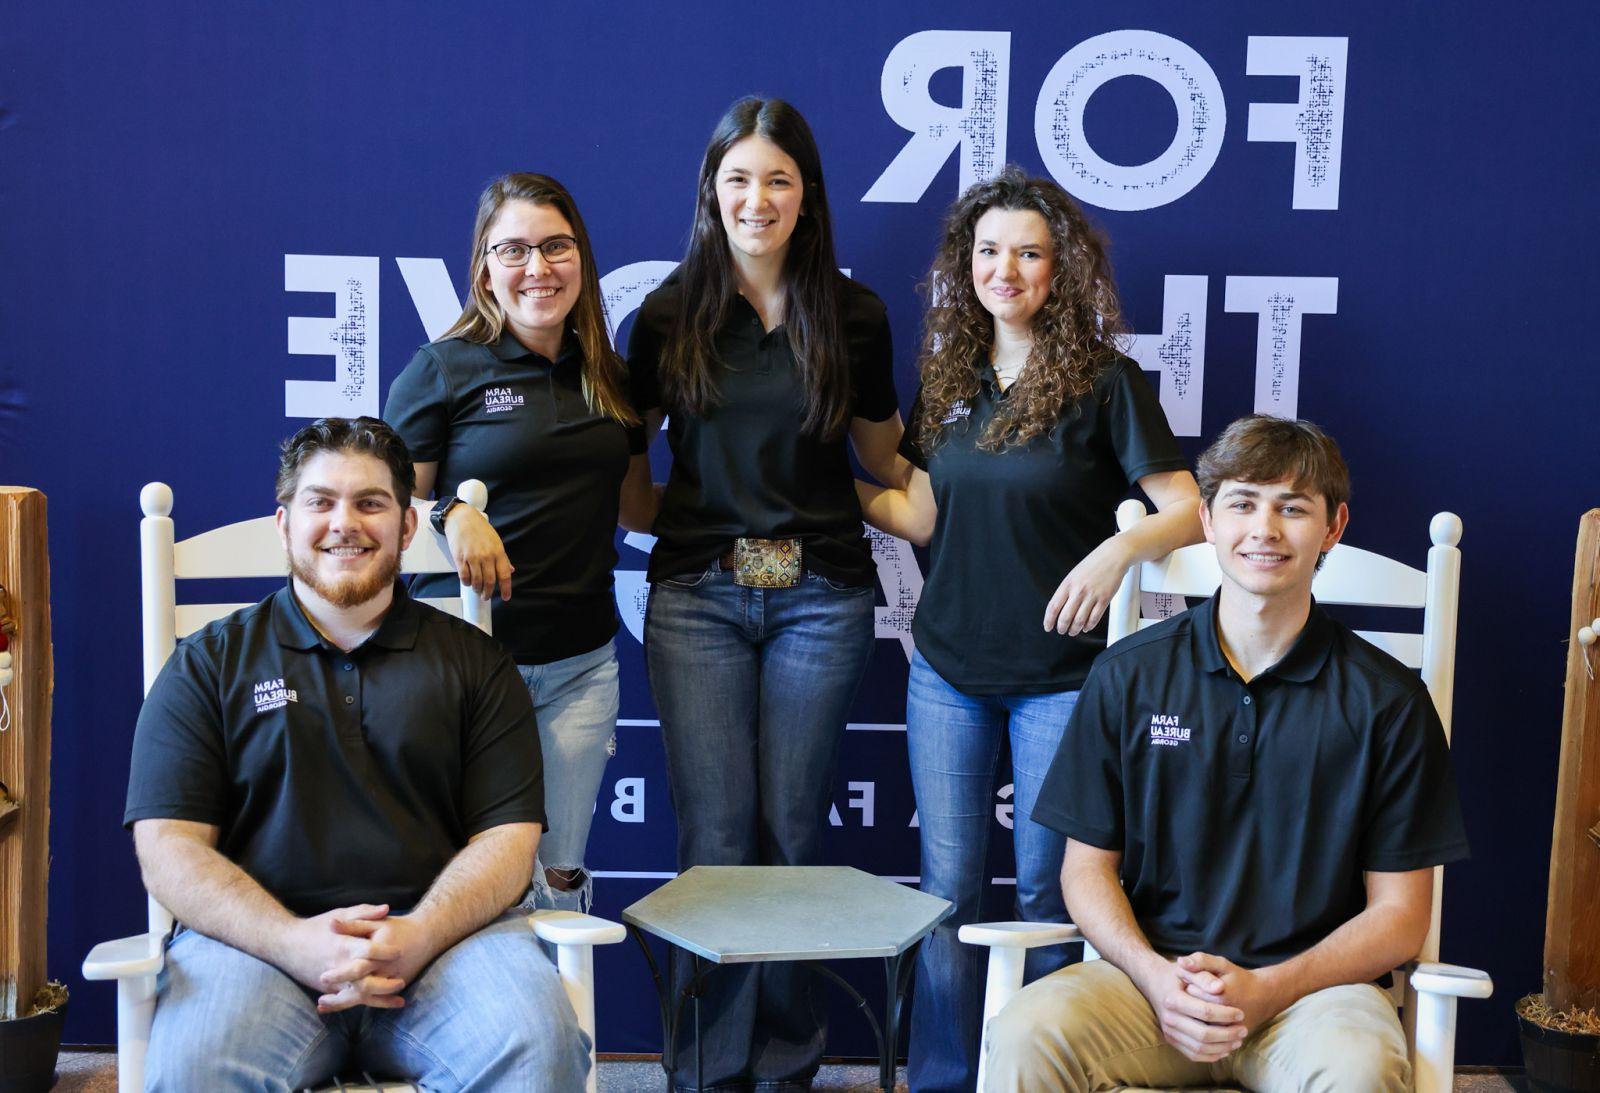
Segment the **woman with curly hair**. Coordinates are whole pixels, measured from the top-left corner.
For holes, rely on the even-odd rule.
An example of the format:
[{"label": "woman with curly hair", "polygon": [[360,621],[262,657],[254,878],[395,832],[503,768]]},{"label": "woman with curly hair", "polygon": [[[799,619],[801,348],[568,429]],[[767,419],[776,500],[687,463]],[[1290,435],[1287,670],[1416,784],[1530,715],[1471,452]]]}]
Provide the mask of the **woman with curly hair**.
[{"label": "woman with curly hair", "polygon": [[[1013,834],[1016,862],[1016,915],[1030,921],[1066,921],[1059,878],[1065,838],[1029,820],[1038,792],[1092,661],[1105,642],[1101,620],[1127,567],[1201,539],[1198,491],[1155,395],[1138,366],[1121,351],[1125,327],[1104,241],[1061,187],[1010,168],[968,189],[951,209],[926,287],[931,298],[919,360],[921,384],[900,451],[916,468],[905,490],[857,484],[867,521],[930,549],[930,566],[912,628],[916,647],[907,688],[907,741],[920,827],[922,889],[956,904],[919,953],[908,1072],[913,1091],[970,1090],[975,1085],[980,1034],[981,950],[958,943],[957,928],[979,918],[988,879],[986,865],[996,766],[1003,739],[1009,738],[1013,770]],[[1160,510],[1128,532],[1116,533],[1113,510],[1135,483]],[[1029,979],[1046,974],[1066,961],[1060,947],[1029,952]]]}]

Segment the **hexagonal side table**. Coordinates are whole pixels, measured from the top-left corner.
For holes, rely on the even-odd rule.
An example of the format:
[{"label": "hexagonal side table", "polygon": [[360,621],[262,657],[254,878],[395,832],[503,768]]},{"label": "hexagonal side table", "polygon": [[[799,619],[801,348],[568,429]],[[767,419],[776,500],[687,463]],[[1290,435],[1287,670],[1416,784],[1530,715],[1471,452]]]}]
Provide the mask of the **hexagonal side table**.
[{"label": "hexagonal side table", "polygon": [[[663,1064],[670,1072],[676,1068],[677,1034],[685,1000],[694,999],[697,1031],[699,994],[706,977],[720,965],[768,961],[802,961],[841,987],[853,998],[872,1026],[880,1049],[880,1086],[892,1091],[901,1007],[916,947],[953,909],[952,903],[848,866],[695,866],[624,910],[621,915],[645,953],[657,990],[663,1021]],[[885,1019],[881,1025],[859,993],[820,960],[882,957],[888,990]],[[647,931],[694,955],[694,976],[678,991],[662,975],[643,934]],[[696,1086],[701,1084],[700,1036],[696,1032]]]}]

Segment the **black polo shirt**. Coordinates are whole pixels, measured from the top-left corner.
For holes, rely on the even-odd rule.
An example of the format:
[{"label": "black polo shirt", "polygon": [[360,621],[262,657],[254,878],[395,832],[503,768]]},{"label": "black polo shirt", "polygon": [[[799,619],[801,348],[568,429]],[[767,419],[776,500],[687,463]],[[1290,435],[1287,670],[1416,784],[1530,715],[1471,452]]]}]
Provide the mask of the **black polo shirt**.
[{"label": "black polo shirt", "polygon": [[[704,415],[670,412],[667,432],[674,460],[653,532],[659,538],[649,561],[649,579],[699,572],[742,537],[801,539],[806,568],[832,580],[858,586],[870,583],[874,572],[843,434],[827,440],[801,430],[806,395],[785,326],[766,333],[755,309],[741,297],[714,342],[719,361],[714,374],[721,401]],[[899,408],[893,383],[891,336],[884,305],[870,289],[840,275],[839,298],[853,388],[850,415],[875,422],[888,419]],[[676,319],[682,288],[677,270],[644,300],[632,327],[628,355],[634,405],[641,412],[664,406],[658,364]]]},{"label": "black polo shirt", "polygon": [[977,398],[953,407],[941,441],[927,454],[920,446],[921,394],[914,403],[900,453],[927,473],[939,511],[930,545],[930,566],[913,621],[913,639],[925,659],[951,686],[973,695],[1053,693],[1081,688],[1094,657],[1105,647],[1105,624],[1077,637],[1043,631],[1044,610],[1062,580],[1088,554],[1116,532],[1114,510],[1140,477],[1188,468],[1153,390],[1134,361],[1119,356],[1100,371],[1089,394],[1068,406],[1054,429],[1026,444],[992,452],[979,450],[977,443],[1013,387],[1000,392],[988,361],[977,362],[981,377]]},{"label": "black polo shirt", "polygon": [[[589,409],[581,387],[581,354],[572,340],[554,363],[525,347],[508,332],[494,346],[449,339],[422,346],[390,388],[383,416],[405,440],[416,462],[437,462],[436,495],[454,495],[464,479],[479,478],[488,486],[488,519],[501,537],[514,570],[510,601],[493,600],[493,633],[521,664],[541,664],[589,652],[611,639],[617,629],[612,572],[618,560],[614,544],[621,484],[632,454],[644,451],[643,428],[630,429]],[[415,596],[456,596],[460,582],[451,574],[414,577]]]},{"label": "black polo shirt", "polygon": [[1230,667],[1217,641],[1215,599],[1119,642],[1101,656],[1082,691],[1033,813],[1035,820],[1078,841],[1122,853],[1121,877],[1136,919],[1154,948],[1164,953],[1212,952],[1249,968],[1280,962],[1310,948],[1366,907],[1363,871],[1401,872],[1465,859],[1467,847],[1447,744],[1428,692],[1418,676],[1313,605],[1307,626],[1282,660],[1246,685]]},{"label": "black polo shirt", "polygon": [[397,584],[394,603],[371,638],[347,654],[323,639],[311,625],[289,587],[180,641],[148,695],[138,718],[124,821],[178,819],[220,826],[219,849],[296,914],[307,916],[366,901],[409,910],[471,836],[502,824],[544,821],[540,743],[528,692],[506,653],[488,636],[460,620],[413,600]]}]

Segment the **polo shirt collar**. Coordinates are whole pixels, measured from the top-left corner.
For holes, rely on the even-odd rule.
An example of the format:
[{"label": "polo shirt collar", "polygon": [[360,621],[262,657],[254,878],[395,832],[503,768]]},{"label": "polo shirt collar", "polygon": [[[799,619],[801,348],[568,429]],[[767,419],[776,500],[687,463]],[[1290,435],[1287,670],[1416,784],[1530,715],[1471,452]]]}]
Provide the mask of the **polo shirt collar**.
[{"label": "polo shirt collar", "polygon": [[1314,680],[1327,660],[1333,644],[1334,628],[1330,619],[1313,598],[1307,623],[1294,644],[1279,662],[1267,670],[1272,674],[1287,681],[1304,683]]},{"label": "polo shirt collar", "polygon": [[[502,333],[499,339],[488,347],[495,357],[504,362],[520,361],[530,358],[536,363],[547,365],[551,363],[541,355],[523,345],[507,327]],[[582,357],[576,339],[569,331],[563,338],[562,348],[554,365],[561,366],[577,362]]]},{"label": "polo shirt collar", "polygon": [[415,647],[420,623],[420,612],[417,604],[410,596],[404,583],[397,580],[394,587],[393,600],[378,629],[364,644],[371,644],[393,650],[407,650]]},{"label": "polo shirt collar", "polygon": [[[1334,633],[1333,623],[1313,598],[1307,622],[1288,652],[1276,663],[1261,673],[1292,682],[1310,682],[1318,675],[1332,648]],[[1203,670],[1214,673],[1224,674],[1232,670],[1221,648],[1216,625],[1216,612],[1221,593],[1221,589],[1195,609],[1191,632],[1191,648],[1195,663]]]},{"label": "polo shirt collar", "polygon": [[1194,662],[1204,671],[1225,674],[1230,669],[1227,660],[1221,649],[1216,626],[1216,607],[1220,594],[1220,590],[1194,609],[1190,631],[1191,647]]},{"label": "polo shirt collar", "polygon": [[[327,644],[306,615],[294,593],[291,578],[284,588],[275,593],[272,614],[275,637],[282,646],[302,651],[309,651]],[[420,621],[418,608],[402,582],[396,581],[393,601],[378,628],[364,644],[373,644],[392,650],[412,649],[415,645]]]},{"label": "polo shirt collar", "polygon": [[324,645],[322,638],[305,614],[293,591],[293,581],[290,577],[284,588],[275,593],[272,614],[274,632],[279,644],[285,647],[305,651]]}]

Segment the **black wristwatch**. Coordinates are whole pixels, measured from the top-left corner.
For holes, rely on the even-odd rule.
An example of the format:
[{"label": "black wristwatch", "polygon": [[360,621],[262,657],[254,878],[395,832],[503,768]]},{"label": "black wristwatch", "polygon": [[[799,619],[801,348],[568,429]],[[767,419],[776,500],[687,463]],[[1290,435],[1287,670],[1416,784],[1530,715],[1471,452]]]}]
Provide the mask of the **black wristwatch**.
[{"label": "black wristwatch", "polygon": [[447,495],[437,499],[429,517],[429,521],[434,530],[441,535],[445,535],[447,517],[453,508],[464,503],[461,498],[451,495]]}]

